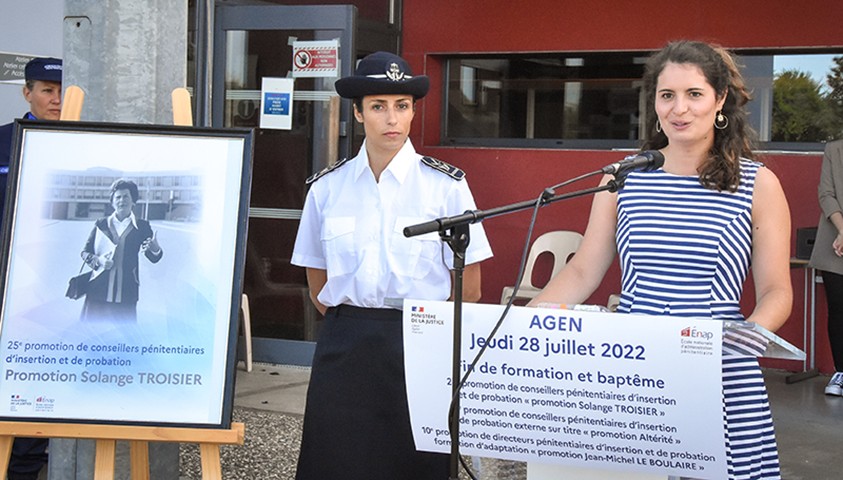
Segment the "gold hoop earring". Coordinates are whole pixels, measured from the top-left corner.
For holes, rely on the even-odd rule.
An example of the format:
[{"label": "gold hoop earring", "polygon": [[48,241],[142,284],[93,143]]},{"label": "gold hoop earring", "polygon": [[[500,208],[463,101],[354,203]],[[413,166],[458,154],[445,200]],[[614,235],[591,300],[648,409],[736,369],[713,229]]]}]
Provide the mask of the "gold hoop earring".
[{"label": "gold hoop earring", "polygon": [[655,126],[656,131],[659,133],[663,132],[662,131],[662,128],[659,120],[657,120]]},{"label": "gold hoop earring", "polygon": [[720,130],[723,130],[727,128],[729,124],[729,118],[722,114],[722,111],[718,111],[714,123],[714,127]]}]

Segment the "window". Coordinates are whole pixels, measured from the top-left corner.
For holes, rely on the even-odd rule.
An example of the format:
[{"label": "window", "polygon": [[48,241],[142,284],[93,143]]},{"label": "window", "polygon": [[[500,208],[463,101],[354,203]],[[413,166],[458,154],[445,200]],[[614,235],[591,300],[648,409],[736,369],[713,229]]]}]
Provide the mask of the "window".
[{"label": "window", "polygon": [[[532,148],[636,148],[642,135],[643,85],[641,79],[648,52],[601,52],[593,53],[457,57],[446,60],[446,108],[443,142],[456,145],[506,146]],[[739,52],[737,59],[755,99],[748,105],[752,125],[767,148],[816,149],[817,143],[843,137],[843,50],[842,52],[773,55],[768,52]]]},{"label": "window", "polygon": [[772,121],[769,140],[776,142],[813,142],[843,138],[843,54],[815,54],[811,55],[778,55],[773,58],[772,99]]}]

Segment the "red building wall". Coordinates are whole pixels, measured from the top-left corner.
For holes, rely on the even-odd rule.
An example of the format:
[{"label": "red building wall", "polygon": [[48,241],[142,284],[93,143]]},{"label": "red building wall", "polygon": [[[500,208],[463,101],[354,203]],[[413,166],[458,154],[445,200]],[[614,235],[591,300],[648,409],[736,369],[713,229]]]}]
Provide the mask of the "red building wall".
[{"label": "red building wall", "polygon": [[[440,146],[440,128],[443,111],[443,57],[456,53],[639,50],[658,49],[670,40],[681,38],[706,40],[731,48],[809,48],[843,46],[843,3],[838,0],[790,2],[710,0],[631,2],[624,0],[532,0],[524,3],[507,0],[405,0],[403,22],[403,55],[417,72],[431,76],[431,93],[419,104],[412,137],[418,150],[464,168],[480,209],[486,209],[536,197],[545,187],[614,162],[625,154],[609,151],[470,148]],[[503,286],[514,284],[530,217],[528,211],[485,220],[484,224],[496,256],[483,264],[483,303],[498,303]],[[789,201],[792,218],[792,245],[798,227],[815,226],[819,217],[816,189],[822,156],[818,151],[812,154],[766,153],[762,158],[779,177]],[[585,230],[591,198],[581,198],[545,206],[540,212],[534,236],[549,230]],[[792,317],[778,333],[795,345],[803,346],[803,269],[794,269],[792,274],[794,301]],[[825,327],[825,297],[820,285],[817,301],[817,366],[826,373],[833,370]],[[604,304],[609,294],[619,291],[619,270],[616,262],[588,303]],[[766,361],[767,365],[794,370],[802,369],[801,363],[788,361]],[[754,290],[749,280],[743,304],[746,313],[754,306]],[[596,180],[583,183],[580,188],[596,185]]]}]

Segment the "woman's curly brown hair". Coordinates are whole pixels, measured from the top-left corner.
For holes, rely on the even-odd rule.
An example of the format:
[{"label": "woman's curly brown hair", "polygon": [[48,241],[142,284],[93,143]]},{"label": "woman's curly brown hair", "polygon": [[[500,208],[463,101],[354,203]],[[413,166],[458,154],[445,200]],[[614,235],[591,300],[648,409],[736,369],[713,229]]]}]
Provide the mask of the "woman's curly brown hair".
[{"label": "woman's curly brown hair", "polygon": [[740,158],[755,159],[752,149],[755,134],[749,125],[744,105],[752,98],[731,54],[722,47],[701,42],[683,40],[670,43],[647,60],[643,79],[646,96],[646,117],[649,123],[643,146],[643,150],[664,148],[669,142],[665,134],[656,130],[657,117],[654,105],[658,78],[667,63],[696,65],[701,70],[707,81],[715,90],[718,100],[725,94],[726,98],[721,113],[728,118],[728,127],[722,130],[714,129],[714,141],[707,160],[701,165],[698,171],[701,184],[710,189],[721,191],[736,191],[740,181]]}]

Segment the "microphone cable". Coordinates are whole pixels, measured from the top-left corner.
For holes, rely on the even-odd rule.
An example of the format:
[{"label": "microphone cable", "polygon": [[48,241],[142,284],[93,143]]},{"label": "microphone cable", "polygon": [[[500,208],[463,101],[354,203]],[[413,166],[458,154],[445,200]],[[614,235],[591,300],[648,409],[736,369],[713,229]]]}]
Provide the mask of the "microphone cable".
[{"label": "microphone cable", "polygon": [[[505,320],[516,298],[526,267],[526,262],[539,209],[549,199],[555,195],[555,190],[576,182],[596,175],[603,174],[602,170],[596,170],[565,181],[544,189],[534,202],[531,218],[521,256],[519,269],[513,292],[504,309],[491,331],[486,337],[484,345],[479,350],[456,386],[449,405],[448,420],[449,425],[459,425],[459,422],[452,422],[458,413],[454,408],[463,387],[479,361]],[[463,468],[472,480],[478,480],[461,454],[458,459]]]}]

